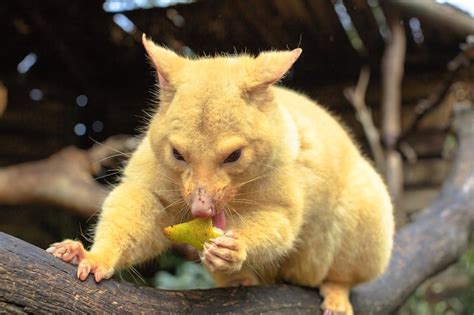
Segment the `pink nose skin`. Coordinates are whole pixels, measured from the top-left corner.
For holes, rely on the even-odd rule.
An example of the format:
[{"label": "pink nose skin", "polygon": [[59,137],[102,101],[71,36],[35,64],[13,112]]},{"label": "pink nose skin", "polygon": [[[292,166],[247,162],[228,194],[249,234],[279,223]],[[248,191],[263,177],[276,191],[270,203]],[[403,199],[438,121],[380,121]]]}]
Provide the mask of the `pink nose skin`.
[{"label": "pink nose skin", "polygon": [[192,193],[191,206],[191,212],[194,218],[198,218],[196,217],[205,218],[213,216],[214,203],[211,198],[203,188],[198,188]]}]

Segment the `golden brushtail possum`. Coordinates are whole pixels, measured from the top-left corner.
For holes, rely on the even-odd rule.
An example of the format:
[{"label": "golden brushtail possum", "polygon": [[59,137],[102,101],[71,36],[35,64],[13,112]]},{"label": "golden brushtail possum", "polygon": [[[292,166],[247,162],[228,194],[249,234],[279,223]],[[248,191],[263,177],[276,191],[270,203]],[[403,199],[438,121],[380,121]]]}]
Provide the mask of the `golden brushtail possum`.
[{"label": "golden brushtail possum", "polygon": [[78,264],[77,276],[83,281],[91,272],[97,281],[111,277],[115,271],[157,256],[171,245],[162,228],[198,218],[212,218],[212,223],[226,233],[206,243],[201,254],[203,263],[213,275],[219,286],[285,282],[320,288],[324,301],[321,307],[328,313],[353,314],[348,292],[354,285],[374,279],[385,270],[390,257],[394,227],[391,202],[383,181],[370,164],[361,154],[346,130],[325,110],[314,101],[294,91],[274,86],[285,74],[301,54],[301,50],[264,52],[255,57],[244,55],[211,57],[189,60],[144,38],[143,43],[157,74],[160,90],[158,109],[151,120],[141,143],[126,166],[121,182],[104,201],[91,250],[85,250],[79,242],[67,240],[53,245],[48,250],[61,259]]}]

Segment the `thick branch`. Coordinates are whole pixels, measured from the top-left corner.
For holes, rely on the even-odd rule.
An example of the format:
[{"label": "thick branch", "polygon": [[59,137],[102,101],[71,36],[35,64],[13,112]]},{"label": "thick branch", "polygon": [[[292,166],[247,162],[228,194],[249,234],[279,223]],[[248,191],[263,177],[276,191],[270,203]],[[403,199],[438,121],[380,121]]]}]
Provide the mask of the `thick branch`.
[{"label": "thick branch", "polygon": [[[141,312],[202,313],[271,313],[294,314],[320,314],[319,305],[321,301],[316,290],[287,285],[223,289],[178,291],[166,291],[148,288],[139,288],[112,280],[96,285],[91,278],[84,283],[75,279],[75,267],[56,259],[40,249],[0,232],[0,306],[10,311],[72,313],[84,312],[93,313]],[[388,271],[377,281],[355,288],[351,298],[357,314],[389,314],[395,311],[422,281],[457,260],[467,245],[474,222],[474,171],[472,162],[474,158],[474,110],[459,114],[456,123],[460,144],[457,158],[451,175],[443,187],[438,199],[413,222],[400,230],[396,237],[393,255]]]},{"label": "thick branch", "polygon": [[[395,239],[394,251],[388,271],[374,283],[364,285],[355,290],[353,296],[353,302],[359,306],[360,314],[386,314],[395,310],[423,280],[440,271],[456,260],[463,252],[467,246],[474,223],[474,166],[472,162],[474,157],[474,110],[458,113],[455,125],[458,134],[459,146],[457,157],[453,168],[438,197],[433,204],[423,211],[415,221],[399,230]],[[367,299],[368,295],[372,299]]]},{"label": "thick branch", "polygon": [[51,313],[71,314],[84,313],[104,313],[108,314],[123,313],[145,314],[156,313],[195,313],[204,314],[220,312],[225,313],[260,313],[269,312],[284,313],[319,314],[319,299],[316,290],[287,286],[264,287],[182,291],[166,291],[143,287],[138,288],[128,283],[123,283],[112,280],[96,284],[90,276],[87,282],[81,282],[75,278],[75,266],[69,265],[49,255],[43,250],[0,232],[0,307],[12,312]]}]

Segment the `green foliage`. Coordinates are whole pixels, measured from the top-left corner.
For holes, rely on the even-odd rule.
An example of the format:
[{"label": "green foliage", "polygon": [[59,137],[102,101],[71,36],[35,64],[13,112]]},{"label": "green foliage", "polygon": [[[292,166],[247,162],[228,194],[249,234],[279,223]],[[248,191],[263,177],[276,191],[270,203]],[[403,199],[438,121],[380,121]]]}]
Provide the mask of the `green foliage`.
[{"label": "green foliage", "polygon": [[[442,277],[445,279],[439,282],[428,280],[416,290],[415,294],[412,295],[398,313],[400,315],[446,315],[469,314],[474,314],[474,239],[472,239],[468,248],[464,254],[457,263],[449,268],[437,277]],[[466,275],[469,279],[469,285],[467,291],[463,292],[444,292],[445,290],[442,283],[450,280],[451,275]],[[433,295],[438,295],[445,298],[433,298]]]},{"label": "green foliage", "polygon": [[467,314],[474,314],[474,237],[470,243],[469,248],[461,258],[460,262],[464,269],[465,269],[469,276],[470,281],[470,285],[468,290],[465,295],[464,300],[466,307]]},{"label": "green foliage", "polygon": [[177,272],[176,271],[177,266],[178,266],[186,261],[182,258],[170,252],[165,252],[158,257],[158,261],[159,269],[163,271],[167,271],[173,273]]},{"label": "green foliage", "polygon": [[176,273],[173,275],[172,273],[165,271],[161,271],[156,274],[153,280],[154,287],[165,289],[181,290],[182,289],[205,289],[215,287],[212,279],[202,265],[195,263],[186,261],[179,264],[176,268]]}]

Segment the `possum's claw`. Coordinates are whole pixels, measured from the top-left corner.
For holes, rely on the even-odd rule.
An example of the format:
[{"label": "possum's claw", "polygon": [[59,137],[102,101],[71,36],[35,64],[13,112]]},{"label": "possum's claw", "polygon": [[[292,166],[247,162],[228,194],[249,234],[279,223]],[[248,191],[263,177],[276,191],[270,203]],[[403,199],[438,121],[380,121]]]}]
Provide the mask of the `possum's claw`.
[{"label": "possum's claw", "polygon": [[49,248],[45,250],[52,254],[56,257],[66,262],[73,263],[71,264],[77,265],[84,259],[86,251],[83,246],[81,242],[77,241],[69,240],[64,240],[64,241],[56,243],[51,244]]},{"label": "possum's claw", "polygon": [[242,243],[238,240],[237,233],[230,231],[225,234],[212,240],[205,244],[201,259],[204,264],[208,267],[211,272],[216,272],[233,273],[240,270],[246,258],[246,252]]},{"label": "possum's claw", "polygon": [[46,251],[52,254],[56,257],[66,262],[68,262],[78,266],[76,277],[82,281],[85,281],[90,273],[94,274],[95,281],[99,282],[103,279],[108,279],[113,275],[114,269],[105,267],[98,263],[92,254],[85,249],[80,241],[64,240],[64,241],[52,244],[50,246]]},{"label": "possum's claw", "polygon": [[94,278],[97,283],[104,279],[108,279],[112,277],[114,271],[113,268],[106,268],[100,265],[92,259],[84,259],[78,264],[77,274],[77,278],[81,280],[81,281],[85,281],[90,273],[94,273]]}]

